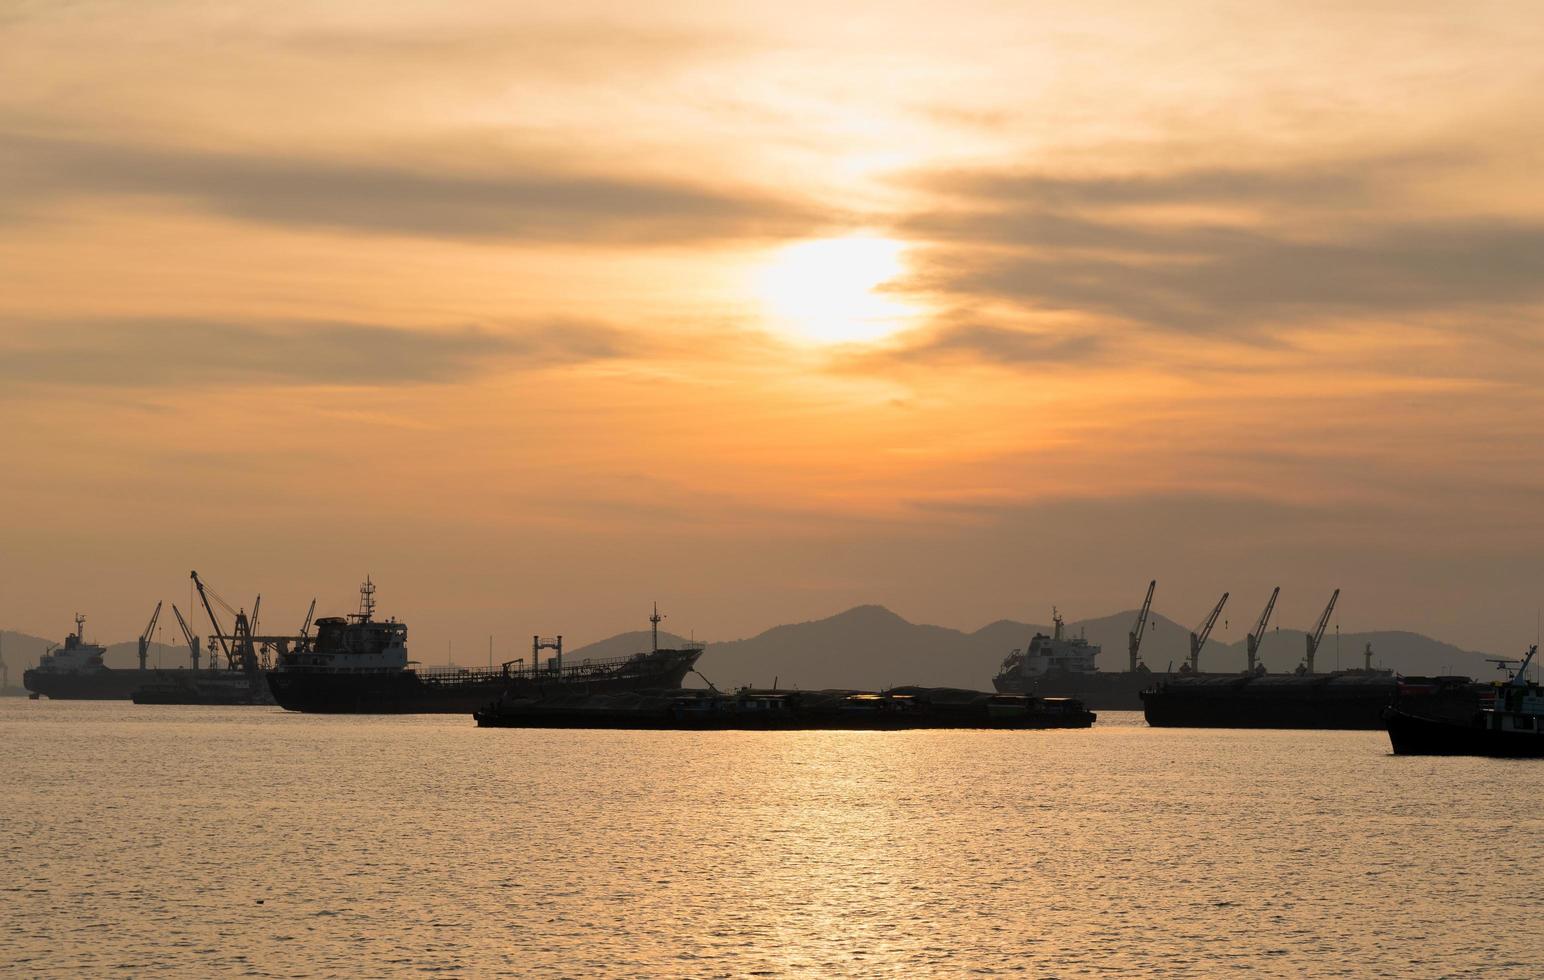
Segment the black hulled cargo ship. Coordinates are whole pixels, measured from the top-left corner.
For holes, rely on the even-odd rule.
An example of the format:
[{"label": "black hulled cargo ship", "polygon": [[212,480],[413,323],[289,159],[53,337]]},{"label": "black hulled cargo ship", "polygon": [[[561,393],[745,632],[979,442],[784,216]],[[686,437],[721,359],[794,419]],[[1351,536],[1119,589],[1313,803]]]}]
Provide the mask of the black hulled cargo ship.
[{"label": "black hulled cargo ship", "polygon": [[1391,705],[1385,712],[1384,723],[1389,735],[1393,753],[1397,755],[1439,755],[1508,758],[1544,758],[1544,688],[1526,681],[1526,672],[1537,651],[1536,644],[1529,651],[1513,678],[1495,690],[1493,705],[1462,715],[1434,715],[1417,702]]},{"label": "black hulled cargo ship", "polygon": [[[534,638],[531,662],[511,661],[492,669],[424,668],[408,660],[406,623],[374,620],[374,586],[367,580],[361,590],[360,612],[347,616],[318,619],[315,640],[306,647],[279,655],[277,667],[265,674],[275,702],[288,710],[329,713],[471,713],[506,695],[531,697],[678,688],[704,651],[701,644],[662,649],[657,646],[658,611],[653,615],[655,648],[626,657],[564,663],[560,638]],[[555,651],[542,663],[543,650]]]},{"label": "black hulled cargo ship", "polygon": [[1176,678],[1162,682],[1142,695],[1146,720],[1152,727],[1187,727],[1374,730],[1384,728],[1383,711],[1392,704],[1418,705],[1425,714],[1448,717],[1469,715],[1480,707],[1480,687],[1467,677],[1400,677],[1389,671],[1352,670],[1326,674],[1246,675],[1223,678]]},{"label": "black hulled cargo ship", "polygon": [[611,694],[571,694],[541,698],[510,696],[474,714],[479,727],[677,730],[823,730],[1020,729],[1088,728],[1097,716],[1072,699],[1049,699],[944,688],[901,687],[881,692],[845,691],[791,691],[744,689],[729,695],[715,690],[640,691]]}]

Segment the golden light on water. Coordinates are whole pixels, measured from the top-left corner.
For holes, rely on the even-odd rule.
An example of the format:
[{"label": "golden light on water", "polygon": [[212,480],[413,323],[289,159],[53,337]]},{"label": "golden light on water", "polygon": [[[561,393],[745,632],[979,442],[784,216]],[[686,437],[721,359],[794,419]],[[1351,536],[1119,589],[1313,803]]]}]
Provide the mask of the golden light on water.
[{"label": "golden light on water", "polygon": [[805,241],[782,248],[756,276],[756,287],[772,325],[784,334],[814,343],[842,343],[874,341],[904,328],[918,310],[883,289],[904,274],[904,243],[885,237],[856,235],[845,237]]}]

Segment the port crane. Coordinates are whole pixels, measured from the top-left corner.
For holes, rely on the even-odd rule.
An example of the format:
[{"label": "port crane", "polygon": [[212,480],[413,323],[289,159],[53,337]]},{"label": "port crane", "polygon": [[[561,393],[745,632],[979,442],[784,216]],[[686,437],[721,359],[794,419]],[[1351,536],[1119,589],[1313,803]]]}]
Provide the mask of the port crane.
[{"label": "port crane", "polygon": [[1208,640],[1230,594],[1225,591],[1201,627],[1190,634],[1190,654],[1188,664],[1191,673],[1197,673],[1199,669],[1199,657],[1201,650]]},{"label": "port crane", "polygon": [[160,615],[164,599],[158,602],[145,629],[138,639],[138,656],[139,670],[143,672],[147,667],[149,644]]},{"label": "port crane", "polygon": [[1151,580],[1144,601],[1136,621],[1132,629],[1128,634],[1129,669],[1133,674],[1138,670],[1140,665],[1139,654],[1141,641],[1146,627],[1156,584],[1156,580]]},{"label": "port crane", "polygon": [[1246,639],[1247,659],[1247,670],[1251,675],[1255,672],[1258,662],[1258,652],[1279,594],[1280,588],[1278,585],[1273,591],[1253,631],[1248,634]]},{"label": "port crane", "polygon": [[191,666],[194,671],[199,670],[200,654],[198,638],[193,634],[185,619],[178,608],[173,603],[172,610],[188,646],[191,660]]},{"label": "port crane", "polygon": [[1306,654],[1304,664],[1307,674],[1311,675],[1315,673],[1315,657],[1329,623],[1340,592],[1337,587],[1332,594],[1329,601],[1317,623],[1314,632],[1307,637]]},{"label": "port crane", "polygon": [[[191,575],[212,627],[212,633],[209,639],[211,664],[217,648],[224,653],[228,667],[253,674],[267,668],[270,654],[277,653],[281,658],[293,649],[301,649],[310,641],[307,635],[261,635],[256,631],[261,598],[257,597],[250,617],[242,610],[236,609],[213,589],[208,587],[194,570]],[[219,621],[211,599],[235,619],[231,633],[226,633]]]}]

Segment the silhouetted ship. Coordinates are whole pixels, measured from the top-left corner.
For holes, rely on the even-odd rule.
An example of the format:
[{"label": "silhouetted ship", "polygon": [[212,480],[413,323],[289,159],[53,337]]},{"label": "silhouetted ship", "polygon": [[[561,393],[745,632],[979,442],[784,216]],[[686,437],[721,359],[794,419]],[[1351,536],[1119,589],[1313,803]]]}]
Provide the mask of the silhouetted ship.
[{"label": "silhouetted ship", "polygon": [[1156,727],[1192,727],[1381,730],[1384,709],[1396,701],[1419,702],[1427,713],[1446,716],[1467,713],[1478,708],[1480,687],[1467,677],[1400,677],[1391,670],[1372,668],[1372,644],[1366,644],[1364,668],[1317,674],[1315,660],[1340,593],[1336,588],[1313,631],[1306,636],[1305,658],[1293,674],[1269,674],[1256,658],[1279,589],[1275,590],[1248,642],[1249,669],[1242,674],[1164,678],[1140,695],[1147,724]]},{"label": "silhouetted ship", "polygon": [[[341,713],[471,713],[508,693],[532,696],[678,688],[703,652],[701,643],[663,650],[657,646],[659,612],[653,613],[654,649],[620,658],[563,663],[561,638],[534,637],[531,664],[513,660],[493,669],[425,669],[407,660],[407,625],[393,619],[382,622],[374,620],[374,585],[367,580],[361,589],[360,612],[348,616],[317,619],[315,640],[308,647],[280,654],[276,669],[266,672],[270,690],[279,706],[295,711]],[[551,649],[555,655],[540,663],[541,651]]]},{"label": "silhouetted ship", "polygon": [[1513,678],[1496,690],[1493,705],[1462,715],[1433,715],[1420,703],[1398,703],[1386,709],[1384,719],[1394,755],[1453,755],[1510,758],[1544,758],[1544,689],[1526,680],[1526,672],[1537,651],[1537,645],[1531,647]]},{"label": "silhouetted ship", "polygon": [[840,691],[791,691],[744,689],[729,695],[714,690],[631,692],[612,694],[575,694],[538,698],[511,695],[474,714],[479,727],[705,730],[815,730],[1016,729],[1088,728],[1097,716],[1072,699],[1050,699],[943,688],[901,687],[882,692]]},{"label": "silhouetted ship", "polygon": [[57,700],[129,700],[136,688],[146,680],[146,638],[141,639],[139,669],[115,669],[106,666],[103,661],[106,650],[102,645],[85,642],[83,631],[85,616],[77,614],[75,618],[76,631],[68,636],[61,647],[56,647],[43,654],[37,667],[25,670],[22,683],[34,698],[42,696]]},{"label": "silhouetted ship", "polygon": [[1376,730],[1384,728],[1383,713],[1392,704],[1418,704],[1425,714],[1458,717],[1479,709],[1481,688],[1468,677],[1399,677],[1391,671],[1347,670],[1324,674],[1261,675],[1169,680],[1142,694],[1147,724],[1156,727],[1193,727]]},{"label": "silhouetted ship", "polygon": [[[1103,650],[1084,636],[1069,637],[1058,611],[1053,608],[1053,635],[1035,634],[1025,649],[1015,649],[1005,658],[993,683],[997,692],[1078,699],[1094,710],[1141,710],[1141,692],[1153,685],[1155,676],[1140,656],[1141,643],[1148,623],[1156,581],[1151,582],[1136,621],[1128,635],[1129,667],[1123,672],[1101,672],[1095,660]],[[1228,597],[1225,593],[1203,625],[1190,635],[1191,659],[1181,666],[1177,676],[1237,676],[1200,674],[1198,658]]]},{"label": "silhouetted ship", "polygon": [[246,705],[275,705],[263,674],[250,675],[240,670],[211,670],[205,671],[187,670],[153,671],[151,677],[133,691],[132,699],[136,705],[206,705],[223,706]]}]

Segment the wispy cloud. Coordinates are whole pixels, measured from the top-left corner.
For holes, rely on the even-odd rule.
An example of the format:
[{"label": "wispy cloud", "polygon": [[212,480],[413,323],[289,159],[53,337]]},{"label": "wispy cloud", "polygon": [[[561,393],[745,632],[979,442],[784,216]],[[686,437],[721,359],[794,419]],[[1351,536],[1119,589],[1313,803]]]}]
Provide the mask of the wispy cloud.
[{"label": "wispy cloud", "polygon": [[0,211],[39,207],[50,200],[105,196],[153,196],[240,220],[299,227],[342,229],[359,233],[474,239],[672,244],[734,238],[784,237],[808,234],[833,218],[814,207],[756,189],[626,175],[578,172],[540,154],[492,153],[477,166],[463,169],[428,163],[414,165],[260,152],[219,152],[197,149],[49,138],[7,133],[0,163],[12,201],[0,200]]},{"label": "wispy cloud", "polygon": [[1455,162],[1451,154],[1431,153],[1279,169],[1206,169],[1121,177],[1063,177],[1013,172],[940,172],[912,179],[934,193],[937,206],[905,221],[908,232],[938,243],[923,254],[918,282],[962,302],[1007,301],[1029,309],[1070,311],[1152,327],[1196,332],[1251,331],[1339,316],[1400,316],[1456,309],[1500,309],[1544,300],[1544,221],[1485,213],[1455,214],[1406,205],[1422,178]]},{"label": "wispy cloud", "polygon": [[443,384],[499,369],[581,362],[621,356],[627,341],[617,330],[599,324],[569,323],[500,330],[473,327],[417,329],[319,321],[238,322],[117,318],[100,320],[51,322],[29,321],[6,323],[0,349],[0,381],[10,384],[82,385],[111,387],[176,386],[186,388],[212,384],[376,386],[398,383]]}]

